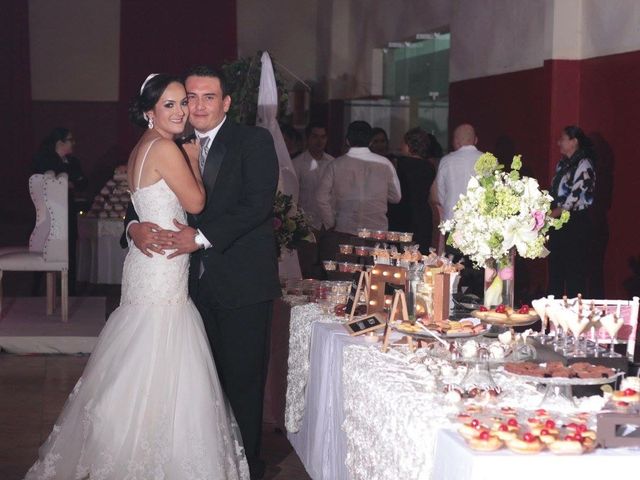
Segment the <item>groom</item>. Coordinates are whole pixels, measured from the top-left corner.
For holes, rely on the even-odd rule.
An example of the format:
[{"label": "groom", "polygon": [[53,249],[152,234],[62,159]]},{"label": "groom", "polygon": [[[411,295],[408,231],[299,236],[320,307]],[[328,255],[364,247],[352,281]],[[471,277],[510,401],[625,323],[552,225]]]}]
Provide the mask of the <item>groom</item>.
[{"label": "groom", "polygon": [[270,133],[266,129],[238,125],[226,117],[231,101],[225,80],[221,73],[207,66],[197,66],[188,71],[185,77],[190,121],[201,146],[200,165],[207,196],[206,206],[201,214],[189,216],[189,226],[176,223],[177,231],[159,230],[152,224],[144,222],[128,224],[138,218],[132,207],[127,213],[128,233],[138,248],[150,256],[149,250],[162,254],[164,249],[175,249],[167,258],[191,253],[189,288],[190,294],[202,316],[222,386],[229,400],[241,432],[252,479],[263,478],[264,462],[259,459],[262,422],[262,407],[267,364],[269,335],[273,300],[280,295],[275,242],[272,223],[272,207],[278,181],[278,161]]}]

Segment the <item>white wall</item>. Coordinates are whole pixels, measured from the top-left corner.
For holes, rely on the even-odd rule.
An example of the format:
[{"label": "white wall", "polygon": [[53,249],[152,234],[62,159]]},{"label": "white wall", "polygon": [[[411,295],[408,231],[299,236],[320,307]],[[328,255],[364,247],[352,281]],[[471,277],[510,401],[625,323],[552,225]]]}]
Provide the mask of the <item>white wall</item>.
[{"label": "white wall", "polygon": [[451,22],[450,81],[456,81],[540,67],[549,55],[549,46],[545,41],[546,23],[548,16],[548,9],[553,8],[553,0],[456,0]]},{"label": "white wall", "polygon": [[[297,76],[306,81],[316,79],[317,37],[318,17],[325,15],[323,0],[237,0],[237,26],[238,56],[252,56],[259,50],[268,50],[276,62],[283,65]],[[294,83],[291,77],[276,65],[288,83]]]},{"label": "white wall", "polygon": [[640,50],[640,0],[582,0],[582,18],[583,24],[582,35],[582,58],[589,58],[632,51]]},{"label": "white wall", "polygon": [[36,100],[51,101],[117,101],[119,82],[119,56],[120,0],[29,0],[29,20],[32,98]]}]

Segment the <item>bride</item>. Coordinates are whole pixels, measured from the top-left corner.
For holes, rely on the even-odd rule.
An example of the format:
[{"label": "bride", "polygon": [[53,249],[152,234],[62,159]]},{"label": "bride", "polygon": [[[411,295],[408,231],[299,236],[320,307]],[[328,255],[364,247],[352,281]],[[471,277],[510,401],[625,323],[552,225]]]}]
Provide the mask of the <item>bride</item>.
[{"label": "bride", "polygon": [[[144,480],[249,479],[249,474],[238,428],[221,389],[200,315],[187,293],[188,254],[169,259],[161,255],[146,255],[136,248],[130,248],[124,264],[121,303],[108,320],[88,363],[39,454],[39,458],[26,475],[26,480]],[[172,228],[174,218],[186,224],[185,211],[196,214],[204,208],[205,193],[198,165],[198,146],[193,144],[185,145],[188,161],[172,139],[185,129],[188,113],[185,88],[178,78],[162,74],[147,77],[130,110],[132,122],[148,127],[131,153],[128,164],[131,199],[141,220],[154,223],[160,228]]]}]

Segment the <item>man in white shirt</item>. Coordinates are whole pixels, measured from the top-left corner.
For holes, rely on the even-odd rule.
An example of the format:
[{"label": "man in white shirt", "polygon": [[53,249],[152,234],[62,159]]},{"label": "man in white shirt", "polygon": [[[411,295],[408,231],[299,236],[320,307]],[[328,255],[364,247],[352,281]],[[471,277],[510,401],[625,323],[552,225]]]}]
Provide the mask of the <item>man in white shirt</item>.
[{"label": "man in white shirt", "polygon": [[335,158],[325,152],[327,141],[327,129],[325,125],[320,123],[310,123],[305,130],[307,142],[307,149],[292,160],[299,183],[299,199],[298,204],[306,214],[313,229],[316,239],[316,243],[309,243],[303,242],[298,249],[298,256],[303,278],[323,278],[323,269],[318,257],[318,245],[322,240],[325,230],[320,219],[316,197],[317,187],[327,167]]},{"label": "man in white shirt", "polygon": [[[454,151],[441,159],[439,165],[435,181],[433,185],[430,197],[439,214],[441,222],[453,218],[453,210],[461,194],[466,193],[469,180],[475,173],[475,164],[482,153],[476,148],[477,138],[474,127],[469,124],[461,124],[454,130],[453,139]],[[470,288],[470,292],[482,295],[483,277],[482,272],[471,268],[469,262],[465,261],[467,266],[461,275],[460,286],[464,285]],[[442,253],[445,249],[444,242],[444,237],[440,234],[437,242],[438,252]],[[450,247],[446,247],[446,252],[453,255],[456,260],[461,257],[461,252]]]},{"label": "man in white shirt", "polygon": [[370,151],[368,147],[371,137],[371,126],[365,121],[355,121],[349,125],[346,138],[347,144],[350,148],[346,154],[336,159],[328,165],[318,187],[316,197],[321,221],[328,228],[334,228],[338,232],[356,235],[358,228],[366,228],[374,230],[384,230],[388,229],[387,210],[387,203],[398,203],[401,198],[400,184],[396,172],[389,160]]},{"label": "man in white shirt", "polygon": [[466,193],[468,182],[475,173],[474,167],[477,160],[482,154],[476,147],[477,137],[473,126],[469,124],[462,124],[455,129],[453,137],[453,145],[455,151],[443,157],[440,161],[434,187],[437,189],[437,203],[442,209],[441,221],[450,220],[453,216],[453,209],[461,194]]},{"label": "man in white shirt", "polygon": [[305,130],[307,141],[307,149],[292,160],[293,164],[299,183],[299,205],[303,210],[309,219],[313,228],[319,230],[322,225],[320,218],[316,197],[316,192],[321,179],[327,167],[335,158],[325,152],[327,141],[327,130],[324,125],[317,123],[311,123]]}]

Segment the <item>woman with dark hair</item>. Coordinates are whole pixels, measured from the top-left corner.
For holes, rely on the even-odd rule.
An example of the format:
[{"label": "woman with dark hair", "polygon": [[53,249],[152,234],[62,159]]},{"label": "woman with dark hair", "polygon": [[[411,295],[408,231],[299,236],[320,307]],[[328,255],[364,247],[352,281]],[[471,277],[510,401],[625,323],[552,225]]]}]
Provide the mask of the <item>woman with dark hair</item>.
[{"label": "woman with dark hair", "polygon": [[429,159],[430,155],[430,143],[428,133],[420,127],[410,129],[405,134],[402,149],[402,155],[396,158],[396,167],[402,193],[402,197],[399,203],[389,207],[389,230],[414,232],[413,240],[420,245],[421,253],[428,253],[432,238],[432,225],[433,217],[429,201],[429,193],[436,174],[435,168]]},{"label": "woman with dark hair", "polygon": [[[131,247],[124,263],[121,303],[108,319],[84,372],[70,396],[52,432],[40,451],[40,458],[27,473],[26,480],[45,479],[98,478],[116,480],[128,478],[149,479],[250,479],[238,428],[221,388],[200,314],[188,295],[187,286],[189,255],[152,255]],[[199,215],[205,204],[205,191],[200,173],[199,152],[206,147],[187,142],[180,150],[174,141],[184,130],[188,116],[187,94],[183,85],[176,77],[158,73],[147,78],[130,110],[131,121],[147,129],[130,154],[128,168],[131,198],[141,222],[152,222],[158,230],[172,228],[174,220],[186,224],[186,212]]]},{"label": "woman with dark hair", "polygon": [[594,200],[595,180],[594,156],[591,142],[580,128],[574,125],[563,128],[558,143],[559,149],[562,156],[557,165],[550,192],[554,199],[552,215],[557,218],[566,210],[570,213],[569,221],[559,230],[553,230],[550,235],[549,246],[549,293],[559,297],[566,294],[571,297],[581,293],[586,295],[589,245],[592,232],[592,225],[589,209]]},{"label": "woman with dark hair", "polygon": [[389,153],[389,140],[386,132],[383,128],[375,127],[371,131],[371,139],[369,144],[369,148],[372,152],[377,154],[383,156],[387,157]]},{"label": "woman with dark hair", "polygon": [[50,170],[54,171],[56,175],[62,173],[67,173],[69,177],[69,188],[73,191],[83,191],[86,187],[88,182],[82,171],[80,161],[72,155],[75,145],[75,138],[69,129],[62,127],[55,127],[42,141],[33,159],[33,167],[34,173],[43,173]]},{"label": "woman with dark hair", "polygon": [[[68,213],[69,279],[69,292],[71,296],[75,295],[76,287],[76,254],[77,232],[77,215],[81,208],[76,201],[76,193],[84,191],[88,185],[88,181],[82,170],[80,161],[73,154],[75,143],[75,138],[69,129],[62,127],[56,127],[43,139],[33,159],[33,173],[41,174],[51,170],[57,175],[63,173],[68,175],[69,196],[68,201]],[[34,288],[36,294],[40,287],[42,275],[37,273]]]}]

